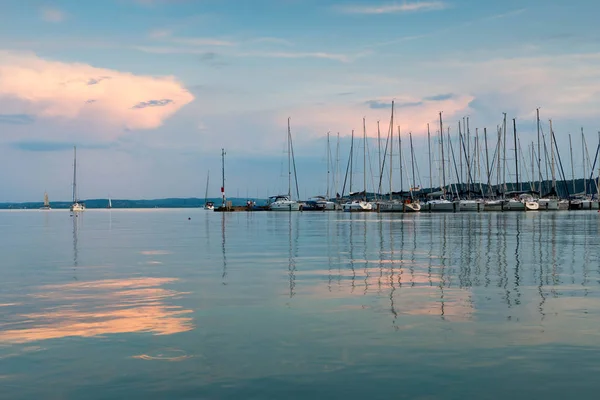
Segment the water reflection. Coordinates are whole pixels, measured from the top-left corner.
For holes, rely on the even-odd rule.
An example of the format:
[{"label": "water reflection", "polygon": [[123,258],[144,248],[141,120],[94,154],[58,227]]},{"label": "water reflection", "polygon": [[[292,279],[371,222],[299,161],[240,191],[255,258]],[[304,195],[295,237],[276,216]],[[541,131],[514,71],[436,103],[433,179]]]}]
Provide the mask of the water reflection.
[{"label": "water reflection", "polygon": [[[221,242],[222,254],[222,261],[223,263],[221,280],[223,285],[228,285],[226,280],[227,276],[227,267],[226,244],[226,228],[225,219],[227,213],[221,212],[221,224],[222,238]],[[206,226],[208,227],[209,225],[207,222]],[[210,238],[210,235],[206,236]]]},{"label": "water reflection", "polygon": [[[304,268],[295,275],[303,282],[303,289],[296,292],[297,296],[348,298],[349,306],[356,295],[371,297],[372,301],[385,300],[387,312],[391,315],[393,326],[401,316],[437,316],[440,320],[453,322],[470,321],[475,317],[496,318],[502,316],[509,320],[528,319],[533,306],[542,321],[547,314],[547,298],[561,299],[562,308],[569,298],[590,296],[589,284],[598,282],[590,277],[590,263],[599,260],[590,249],[599,247],[589,239],[591,233],[598,232],[598,227],[587,222],[583,227],[575,222],[568,223],[567,233],[558,229],[556,216],[551,215],[491,213],[490,214],[418,216],[351,215],[335,221],[340,233],[327,236],[327,267],[323,270]],[[333,292],[331,282],[339,281],[339,290]],[[330,252],[339,248],[337,260],[332,258]],[[326,276],[327,280],[320,280],[318,276]],[[358,281],[362,289],[356,292]]]},{"label": "water reflection", "polygon": [[0,329],[0,343],[10,343],[14,344],[69,337],[91,337],[109,334],[138,333],[147,332],[159,335],[166,335],[193,330],[192,318],[185,316],[193,311],[179,306],[169,305],[166,301],[180,298],[184,293],[162,287],[178,280],[170,278],[144,278],[112,279],[41,286],[38,292],[29,294],[28,300],[19,310],[30,307],[36,312],[11,313],[5,326],[11,329]]}]

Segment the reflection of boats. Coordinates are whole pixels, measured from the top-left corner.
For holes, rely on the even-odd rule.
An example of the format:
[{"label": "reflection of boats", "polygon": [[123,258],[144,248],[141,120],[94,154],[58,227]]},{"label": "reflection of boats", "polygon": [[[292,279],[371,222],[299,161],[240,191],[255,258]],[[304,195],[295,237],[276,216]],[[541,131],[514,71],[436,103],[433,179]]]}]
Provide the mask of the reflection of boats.
[{"label": "reflection of boats", "polygon": [[78,197],[76,175],[76,168],[77,164],[76,155],[76,148],[74,145],[74,153],[73,176],[73,202],[71,206],[70,207],[70,211],[73,212],[83,212],[85,209],[85,205],[83,202],[79,202]]},{"label": "reflection of boats", "polygon": [[51,208],[49,202],[48,194],[45,191],[44,196],[44,203],[42,207],[40,207],[40,210],[50,210]]},{"label": "reflection of boats", "polygon": [[207,176],[207,180],[205,194],[205,198],[204,209],[207,210],[214,210],[214,202],[210,201],[208,201],[208,195],[209,179],[209,175],[210,171],[208,171]]}]

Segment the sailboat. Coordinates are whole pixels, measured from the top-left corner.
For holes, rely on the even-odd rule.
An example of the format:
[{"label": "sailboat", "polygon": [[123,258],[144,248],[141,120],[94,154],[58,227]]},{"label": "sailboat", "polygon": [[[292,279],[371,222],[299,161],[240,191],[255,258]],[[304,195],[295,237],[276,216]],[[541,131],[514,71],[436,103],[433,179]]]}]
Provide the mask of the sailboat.
[{"label": "sailboat", "polygon": [[44,195],[44,204],[41,208],[40,206],[40,210],[51,210],[50,203],[49,205],[49,200],[47,192],[45,192]]},{"label": "sailboat", "polygon": [[107,209],[112,209],[112,202],[110,197],[109,195]]},{"label": "sailboat", "polygon": [[[267,205],[268,209],[272,211],[300,211],[301,207],[300,203],[292,199],[291,194],[291,161],[293,153],[291,137],[290,118],[288,118],[288,133],[287,137],[288,151],[288,193],[285,195],[281,195],[273,196],[269,197]],[[294,168],[295,171],[295,165]]]},{"label": "sailboat", "polygon": [[[348,212],[358,212],[373,211],[373,204],[367,201],[366,168],[366,148],[367,144],[366,137],[366,131],[365,120],[363,117],[363,141],[364,145],[363,152],[363,164],[364,190],[363,195],[364,195],[362,200],[355,199],[347,202],[342,205],[343,211]],[[352,197],[354,193],[350,192],[350,197]],[[351,158],[352,156],[352,147],[351,149]],[[352,181],[352,174],[350,178]],[[352,136],[352,142],[353,140],[353,134]]]},{"label": "sailboat", "polygon": [[78,198],[76,178],[76,168],[77,164],[76,159],[76,146],[74,146],[74,162],[73,167],[74,165],[73,174],[73,202],[71,206],[70,207],[70,211],[74,213],[77,212],[82,212],[85,210],[85,206],[83,202],[79,202]]},{"label": "sailboat", "polygon": [[207,210],[214,210],[214,202],[210,201],[207,200],[209,183],[209,175],[210,171],[208,171],[207,176],[207,181],[206,185],[205,198],[204,209]]}]

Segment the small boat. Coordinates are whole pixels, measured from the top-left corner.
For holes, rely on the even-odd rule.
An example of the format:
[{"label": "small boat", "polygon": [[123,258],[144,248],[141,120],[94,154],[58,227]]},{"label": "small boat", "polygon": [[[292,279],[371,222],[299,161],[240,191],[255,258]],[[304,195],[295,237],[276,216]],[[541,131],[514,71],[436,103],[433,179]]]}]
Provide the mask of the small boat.
[{"label": "small boat", "polygon": [[204,209],[207,210],[214,210],[214,202],[208,200],[207,196],[208,196],[209,179],[209,175],[210,171],[208,171],[207,176],[206,188],[205,193],[205,198]]},{"label": "small boat", "polygon": [[364,201],[360,200],[353,200],[345,203],[342,206],[343,211],[348,212],[368,212],[373,211],[373,207],[371,203],[369,202]]},{"label": "small boat", "polygon": [[49,202],[48,194],[45,191],[44,196],[44,204],[41,208],[40,206],[40,210],[51,210],[51,208]]},{"label": "small boat", "polygon": [[305,203],[302,208],[303,211],[334,211],[338,209],[337,203],[328,200],[323,196],[315,196],[308,199]]},{"label": "small boat", "polygon": [[79,201],[78,198],[76,174],[76,168],[77,164],[76,157],[76,146],[74,146],[74,162],[73,167],[74,165],[73,174],[73,202],[69,209],[73,213],[82,212],[86,209],[84,203]]},{"label": "small boat", "polygon": [[267,205],[270,211],[301,211],[301,204],[298,202],[293,200],[287,195],[278,195],[269,197]]},{"label": "small boat", "polygon": [[527,211],[535,211],[539,210],[539,204],[531,195],[527,194],[522,194],[520,197],[521,202],[524,204],[526,212]]},{"label": "small boat", "polygon": [[112,209],[112,202],[110,197],[109,195],[107,209]]}]

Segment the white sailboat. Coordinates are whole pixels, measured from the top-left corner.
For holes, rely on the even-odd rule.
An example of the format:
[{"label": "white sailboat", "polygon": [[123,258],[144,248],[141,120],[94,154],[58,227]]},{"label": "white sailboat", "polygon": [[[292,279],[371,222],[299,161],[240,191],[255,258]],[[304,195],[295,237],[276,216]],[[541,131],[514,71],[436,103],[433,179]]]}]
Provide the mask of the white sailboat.
[{"label": "white sailboat", "polygon": [[290,118],[288,118],[288,134],[287,138],[288,150],[288,191],[287,195],[281,195],[273,196],[269,197],[268,203],[267,205],[269,210],[274,211],[300,211],[301,205],[298,201],[292,200],[291,191],[291,159],[293,150],[292,149],[291,133],[290,124]]},{"label": "white sailboat", "polygon": [[110,197],[109,195],[107,209],[112,209],[112,202]]},{"label": "white sailboat", "polygon": [[208,195],[209,179],[209,175],[210,171],[208,171],[207,174],[207,179],[205,195],[204,209],[207,210],[214,210],[214,202],[210,201],[208,201]]},{"label": "white sailboat", "polygon": [[74,165],[73,174],[73,202],[71,206],[70,207],[70,211],[74,213],[77,212],[82,212],[86,209],[84,203],[79,201],[78,198],[76,178],[77,177],[76,172],[77,161],[76,158],[76,146],[74,146],[74,162],[73,167]]},{"label": "white sailboat", "polygon": [[47,192],[45,192],[44,195],[44,205],[39,209],[42,210],[51,210],[51,207],[49,203],[49,200]]}]

